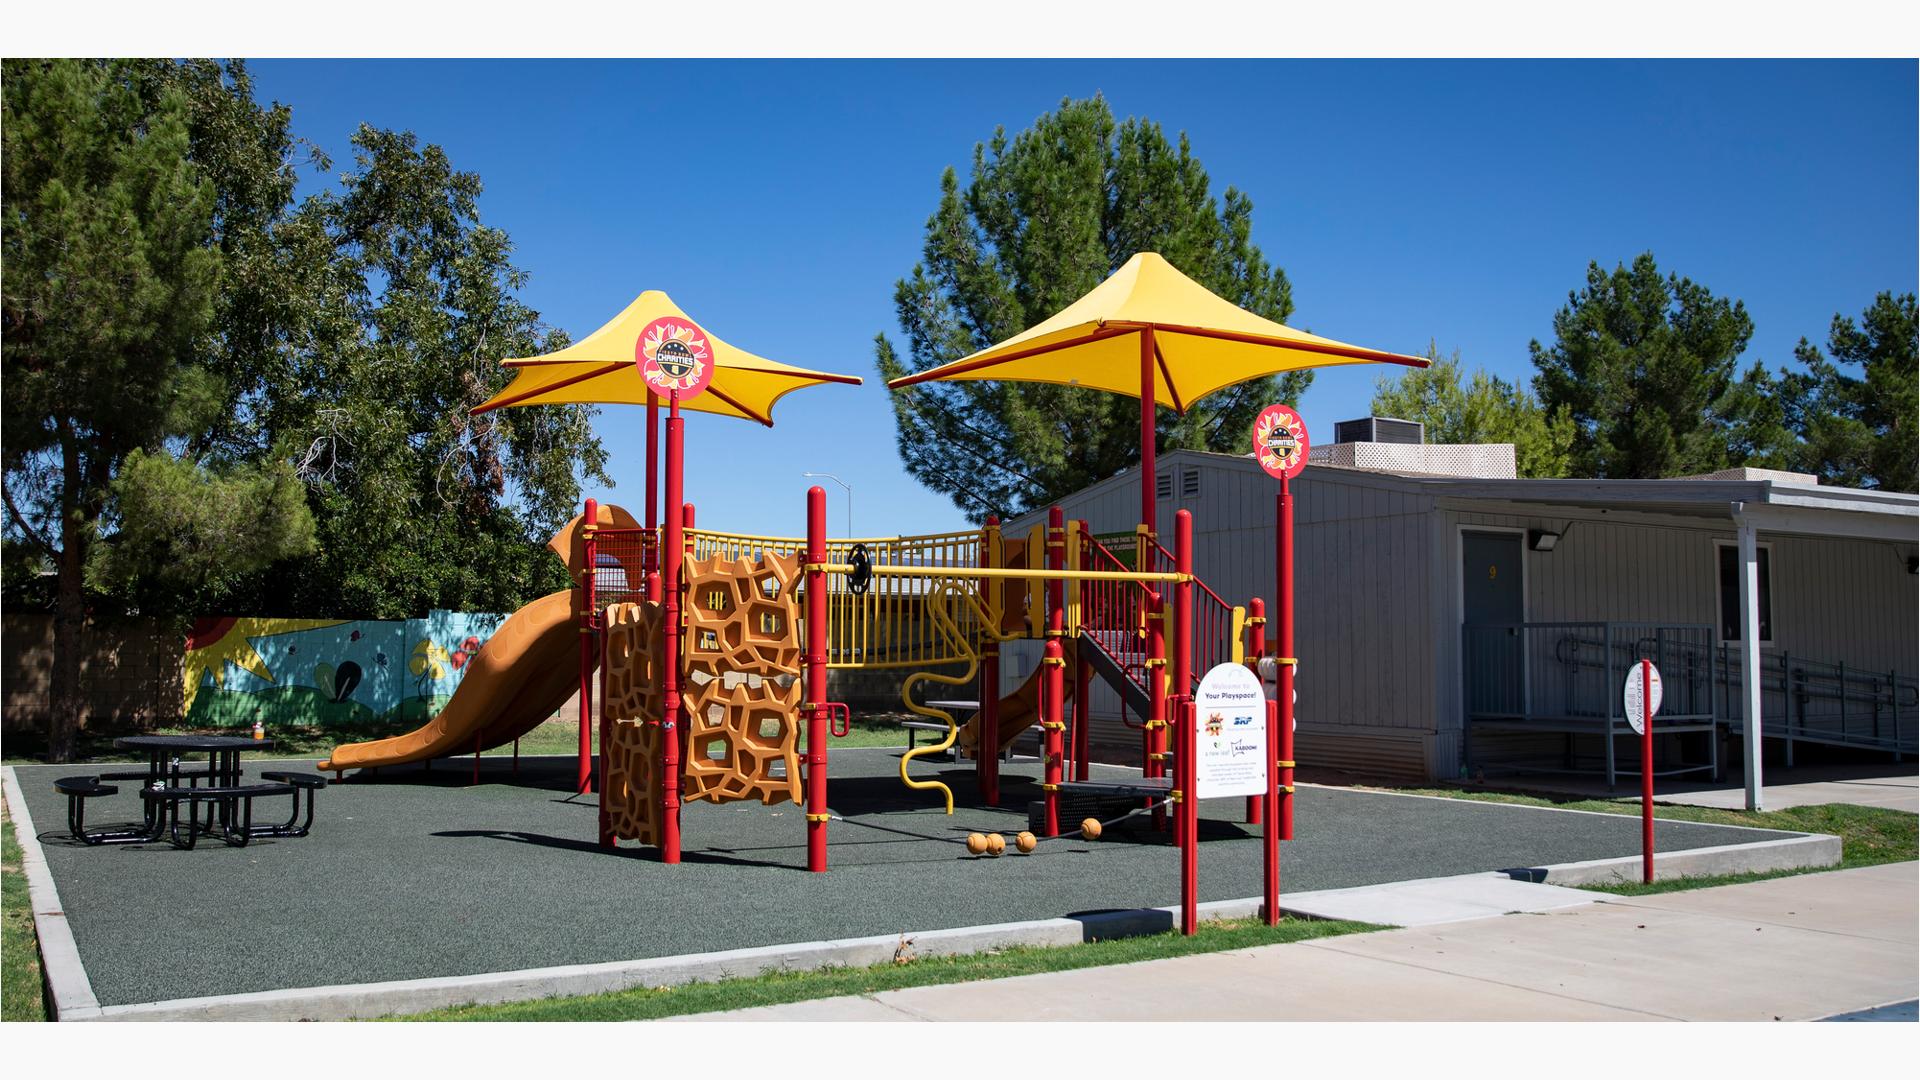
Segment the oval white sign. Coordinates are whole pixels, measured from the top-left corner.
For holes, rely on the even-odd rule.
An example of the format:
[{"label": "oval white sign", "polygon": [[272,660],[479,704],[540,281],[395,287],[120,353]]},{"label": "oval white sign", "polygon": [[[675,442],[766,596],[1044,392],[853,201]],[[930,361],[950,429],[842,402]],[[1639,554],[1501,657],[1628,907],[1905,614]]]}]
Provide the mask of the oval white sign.
[{"label": "oval white sign", "polygon": [[[1623,689],[1623,699],[1626,718],[1635,734],[1645,734],[1645,718],[1658,714],[1663,698],[1663,686],[1660,673],[1650,660],[1642,660],[1630,668]],[[1650,699],[1647,703],[1647,692],[1650,688]]]}]

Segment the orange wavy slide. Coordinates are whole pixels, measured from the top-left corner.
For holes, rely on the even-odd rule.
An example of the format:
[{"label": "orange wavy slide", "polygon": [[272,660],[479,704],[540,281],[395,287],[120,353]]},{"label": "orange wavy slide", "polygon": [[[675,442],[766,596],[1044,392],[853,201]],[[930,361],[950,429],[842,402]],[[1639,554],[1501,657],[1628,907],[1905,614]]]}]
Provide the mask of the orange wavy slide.
[{"label": "orange wavy slide", "polygon": [[[553,714],[578,689],[580,640],[576,590],[566,589],[545,596],[513,612],[471,660],[453,696],[433,719],[413,732],[387,738],[337,746],[319,768],[328,771],[402,764],[476,752],[513,742]],[[547,545],[567,563],[571,575],[577,577],[585,559],[580,535],[581,517],[574,518]],[[596,517],[599,528],[637,528],[632,517],[616,506],[601,506]]]}]

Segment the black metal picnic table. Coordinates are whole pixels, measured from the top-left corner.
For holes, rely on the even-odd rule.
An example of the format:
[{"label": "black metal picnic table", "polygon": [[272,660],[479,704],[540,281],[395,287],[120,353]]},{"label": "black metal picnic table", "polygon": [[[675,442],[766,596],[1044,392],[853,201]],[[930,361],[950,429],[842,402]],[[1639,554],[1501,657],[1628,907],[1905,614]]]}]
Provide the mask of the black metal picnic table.
[{"label": "black metal picnic table", "polygon": [[[116,748],[146,751],[147,770],[59,778],[54,787],[68,797],[69,832],[83,844],[142,844],[170,838],[176,847],[191,849],[198,834],[218,835],[231,846],[245,846],[253,836],[294,837],[307,836],[313,821],[315,792],[328,783],[322,775],[285,771],[263,772],[258,784],[242,785],[241,754],[247,750],[272,748],[272,739],[227,736],[153,735],[116,738]],[[86,830],[86,803],[90,799],[117,794],[118,789],[101,780],[139,780],[145,820],[139,829]],[[256,825],[252,817],[255,798],[291,795],[292,803],[286,822]],[[207,753],[207,768],[182,768],[182,755]],[[305,821],[301,820],[302,794],[305,798]],[[207,816],[202,822],[199,811],[204,804]]]},{"label": "black metal picnic table", "polygon": [[[241,774],[240,758],[243,751],[267,749],[273,747],[273,739],[235,736],[186,735],[143,735],[118,738],[113,744],[116,748],[145,751],[148,756],[148,769],[142,787],[176,786],[181,756],[206,752],[208,758],[207,786],[218,788],[239,787]],[[232,803],[223,801],[209,804],[209,821],[199,831],[210,831],[217,813],[219,823],[223,829],[231,827]],[[149,803],[148,815],[159,812],[159,803]]]},{"label": "black metal picnic table", "polygon": [[170,779],[173,763],[183,754],[207,753],[212,786],[234,786],[240,777],[240,754],[247,750],[264,750],[274,746],[273,739],[229,736],[168,735],[144,735],[117,738],[112,745],[121,749],[144,750],[148,756],[147,784]]}]

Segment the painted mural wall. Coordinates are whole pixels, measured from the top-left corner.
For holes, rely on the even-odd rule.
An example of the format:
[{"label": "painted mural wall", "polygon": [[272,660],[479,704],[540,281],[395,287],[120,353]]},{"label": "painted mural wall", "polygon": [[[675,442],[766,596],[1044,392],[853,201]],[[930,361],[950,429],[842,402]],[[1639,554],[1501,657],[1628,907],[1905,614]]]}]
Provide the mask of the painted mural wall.
[{"label": "painted mural wall", "polygon": [[435,610],[423,619],[383,621],[252,618],[203,618],[189,632],[182,671],[186,720],[189,725],[250,727],[256,719],[269,726],[417,726],[434,716],[456,690],[470,661],[508,616]]}]

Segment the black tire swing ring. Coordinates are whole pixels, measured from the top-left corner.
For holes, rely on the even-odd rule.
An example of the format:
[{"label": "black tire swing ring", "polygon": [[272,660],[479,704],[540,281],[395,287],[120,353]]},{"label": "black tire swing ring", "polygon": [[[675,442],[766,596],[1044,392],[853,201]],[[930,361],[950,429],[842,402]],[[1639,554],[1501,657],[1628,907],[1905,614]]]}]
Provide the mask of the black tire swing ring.
[{"label": "black tire swing ring", "polygon": [[872,576],[872,563],[865,544],[857,543],[852,548],[849,559],[851,570],[847,575],[846,583],[849,592],[855,595],[863,595],[867,592]]}]

